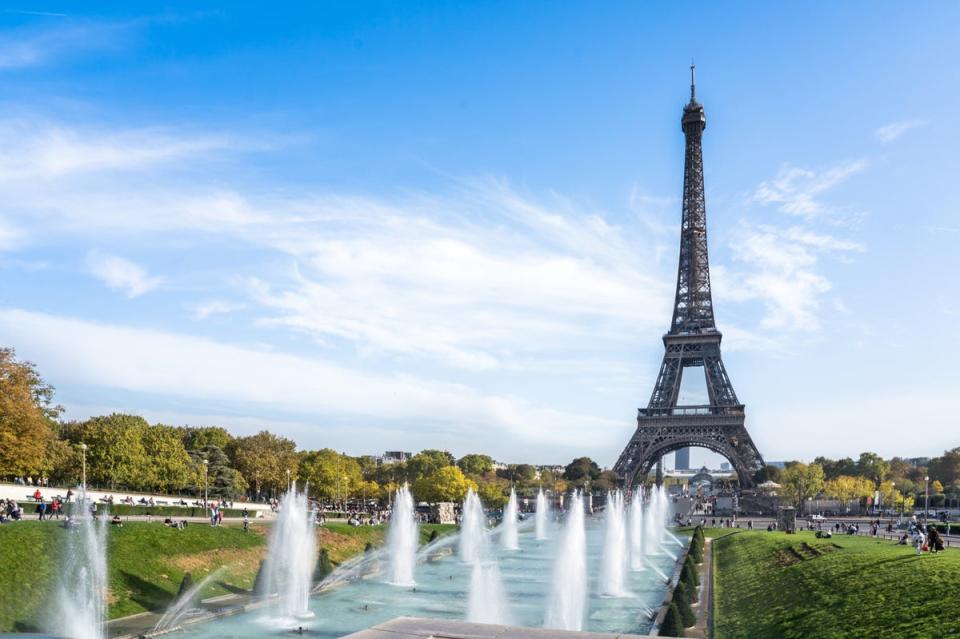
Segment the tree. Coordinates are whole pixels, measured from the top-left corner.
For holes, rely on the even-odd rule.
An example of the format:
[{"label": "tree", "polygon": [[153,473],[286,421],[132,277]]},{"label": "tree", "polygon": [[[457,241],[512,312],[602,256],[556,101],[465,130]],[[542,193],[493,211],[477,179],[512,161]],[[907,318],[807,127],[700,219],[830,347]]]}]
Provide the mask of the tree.
[{"label": "tree", "polygon": [[299,470],[300,476],[309,486],[310,495],[328,500],[341,500],[355,493],[356,489],[363,489],[363,478],[359,462],[354,458],[331,449],[327,448],[319,451],[304,451],[299,454]]},{"label": "tree", "polygon": [[581,457],[575,459],[565,467],[564,474],[564,479],[578,486],[582,486],[588,481],[593,480],[598,478],[601,472],[599,467],[593,460],[588,457]]},{"label": "tree", "polygon": [[473,476],[482,476],[494,469],[494,461],[490,456],[481,454],[468,454],[459,459],[457,464],[466,475]]},{"label": "tree", "polygon": [[61,407],[52,405],[54,388],[42,380],[32,363],[18,361],[12,348],[0,348],[0,476],[37,476],[50,470],[49,448],[54,440],[53,421],[62,411]]},{"label": "tree", "polygon": [[507,503],[510,484],[508,480],[496,477],[493,473],[489,473],[485,477],[477,480],[477,493],[483,503],[487,506],[493,508],[501,508]]},{"label": "tree", "polygon": [[818,464],[823,468],[826,479],[834,479],[842,475],[853,476],[857,474],[856,464],[850,457],[834,460],[821,456],[815,458],[813,463]]},{"label": "tree", "polygon": [[440,502],[455,502],[462,501],[470,488],[477,489],[477,484],[473,480],[466,478],[459,467],[450,465],[440,468],[431,474],[420,478],[413,485],[414,496],[419,500],[433,503]]},{"label": "tree", "polygon": [[753,474],[754,484],[760,484],[768,481],[779,482],[782,470],[779,466],[765,465]]},{"label": "tree", "polygon": [[[203,496],[204,484],[204,474],[206,469],[206,485],[208,497],[236,499],[246,491],[248,486],[242,474],[230,466],[230,460],[226,453],[217,446],[209,444],[189,453],[191,461],[190,467],[192,476],[190,484],[198,496]],[[207,463],[205,469],[204,459]]]},{"label": "tree", "polygon": [[98,416],[81,423],[65,426],[65,432],[72,444],[78,445],[82,443],[87,445],[86,458],[88,483],[104,485],[114,488],[121,486],[133,488],[145,488],[149,479],[144,472],[149,464],[143,442],[149,425],[143,417],[125,414],[114,413],[106,416]]},{"label": "tree", "polygon": [[619,486],[620,480],[620,476],[614,471],[609,470],[605,471],[602,471],[599,476],[592,485],[596,489],[604,491],[610,491],[615,489]]},{"label": "tree", "polygon": [[890,464],[884,460],[877,454],[870,452],[864,452],[860,456],[856,464],[857,474],[872,481],[875,487],[879,487],[881,483],[885,480],[890,470]]},{"label": "tree", "polygon": [[191,475],[191,460],[183,444],[180,431],[170,426],[156,425],[146,427],[142,440],[146,457],[147,466],[143,469],[144,475],[143,484],[147,488],[171,492],[179,491],[190,483]]},{"label": "tree", "polygon": [[822,467],[816,463],[808,465],[801,463],[795,463],[785,469],[781,478],[781,495],[788,503],[800,511],[807,499],[816,496],[824,486],[824,472]]},{"label": "tree", "polygon": [[225,428],[214,426],[206,426],[204,427],[186,427],[181,429],[183,444],[186,450],[196,450],[208,445],[213,445],[225,451],[230,448],[235,439]]},{"label": "tree", "polygon": [[928,466],[928,470],[929,476],[942,482],[943,485],[951,485],[960,480],[960,447],[958,447],[944,452],[944,454],[931,460]]},{"label": "tree", "polygon": [[415,455],[407,462],[407,466],[408,476],[414,480],[434,473],[441,468],[454,465],[455,459],[449,452],[433,449],[426,449]]},{"label": "tree", "polygon": [[232,446],[234,466],[243,476],[248,484],[253,485],[258,495],[264,490],[271,491],[275,494],[286,489],[288,481],[298,480],[298,459],[296,451],[296,445],[292,440],[278,436],[264,430],[255,435],[237,439]]},{"label": "tree", "polygon": [[931,494],[942,494],[944,491],[944,487],[942,483],[938,480],[935,479],[930,482],[930,490]]}]

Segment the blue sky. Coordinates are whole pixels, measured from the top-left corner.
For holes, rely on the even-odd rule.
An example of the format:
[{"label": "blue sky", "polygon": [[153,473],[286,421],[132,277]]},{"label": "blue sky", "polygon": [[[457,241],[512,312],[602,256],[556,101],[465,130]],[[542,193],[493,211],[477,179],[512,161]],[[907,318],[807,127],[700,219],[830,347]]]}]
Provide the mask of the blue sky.
[{"label": "blue sky", "polygon": [[[957,192],[958,8],[955,3],[768,3],[686,6],[627,3],[288,3],[265,10],[261,3],[114,3],[78,15],[75,3],[23,3],[0,12],[0,341],[39,365],[73,418],[120,409],[168,423],[221,424],[243,434],[269,427],[308,448],[331,446],[354,454],[438,446],[456,453],[487,452],[506,461],[560,462],[583,453],[611,465],[635,427],[635,409],[646,404],[660,361],[675,283],[683,148],[679,121],[693,57],[708,121],[704,144],[714,297],[728,371],[748,411],[748,426],[764,457],[774,460],[860,453],[923,455],[957,445],[958,419],[949,404],[958,386],[956,325],[960,323]],[[692,402],[703,392],[702,385],[683,389]]]}]

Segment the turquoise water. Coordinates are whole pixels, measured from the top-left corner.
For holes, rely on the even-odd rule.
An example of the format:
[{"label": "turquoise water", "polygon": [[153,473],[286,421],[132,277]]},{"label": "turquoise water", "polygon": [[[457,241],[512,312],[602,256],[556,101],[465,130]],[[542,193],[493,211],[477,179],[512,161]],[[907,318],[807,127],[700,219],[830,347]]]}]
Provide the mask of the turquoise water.
[{"label": "turquoise water", "polygon": [[[447,549],[433,553],[428,560],[418,565],[415,573],[416,587],[399,587],[384,583],[385,573],[371,574],[317,595],[311,601],[312,618],[296,620],[276,618],[269,607],[193,627],[188,634],[199,639],[224,639],[288,635],[301,624],[307,636],[338,637],[402,616],[418,616],[465,620],[472,568]],[[525,525],[519,536],[520,550],[510,551],[500,549],[495,535],[491,540],[492,558],[498,561],[506,592],[510,624],[542,628],[549,595],[554,559],[554,546],[559,535],[559,525],[551,525],[550,540],[535,540],[531,525]],[[583,631],[646,633],[651,624],[646,612],[659,608],[667,586],[653,569],[628,573],[628,588],[632,596],[620,598],[606,598],[598,595],[603,533],[600,519],[587,518],[589,597]],[[668,554],[647,557],[663,573],[672,574],[675,562]],[[665,549],[676,556],[681,547],[671,542]]]}]

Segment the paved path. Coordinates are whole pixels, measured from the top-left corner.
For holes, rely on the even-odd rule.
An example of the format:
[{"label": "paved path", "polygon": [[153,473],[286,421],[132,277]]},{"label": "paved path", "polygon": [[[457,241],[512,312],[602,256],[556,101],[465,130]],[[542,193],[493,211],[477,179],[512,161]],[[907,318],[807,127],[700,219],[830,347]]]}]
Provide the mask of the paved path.
[{"label": "paved path", "polygon": [[700,585],[698,591],[698,602],[694,607],[697,619],[696,625],[685,630],[685,636],[693,638],[706,639],[710,636],[708,629],[710,625],[712,613],[712,590],[713,576],[712,571],[712,539],[706,537],[704,545],[703,563],[698,566],[698,570],[700,578]]},{"label": "paved path", "polygon": [[[181,499],[191,507],[196,498],[191,496],[175,496],[152,493],[141,493],[126,491],[112,491],[91,489],[87,491],[91,498],[99,502],[102,497],[113,496],[116,504],[120,504],[128,495],[136,501],[142,498],[147,499],[153,498],[156,506],[178,506]],[[29,501],[33,499],[34,492],[39,489],[44,500],[48,502],[56,495],[65,496],[70,487],[64,486],[57,486],[39,487],[4,483],[0,483],[0,499],[13,499],[17,501]],[[262,503],[244,502],[236,501],[234,506],[238,509],[246,508],[251,511],[270,511],[270,505]],[[75,486],[72,491],[77,492]],[[142,505],[138,503],[134,505]]]}]

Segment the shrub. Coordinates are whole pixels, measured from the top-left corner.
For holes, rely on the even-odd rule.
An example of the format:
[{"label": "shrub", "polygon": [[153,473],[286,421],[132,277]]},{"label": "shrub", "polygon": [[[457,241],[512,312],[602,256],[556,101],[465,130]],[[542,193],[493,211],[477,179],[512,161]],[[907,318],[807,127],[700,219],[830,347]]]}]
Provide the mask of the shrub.
[{"label": "shrub", "polygon": [[680,637],[685,637],[684,628],[680,613],[675,603],[671,603],[665,616],[659,631],[659,636]]},{"label": "shrub", "polygon": [[696,625],[696,615],[691,607],[691,600],[690,595],[685,583],[680,581],[674,591],[673,601],[676,605],[684,627],[690,627]]}]

